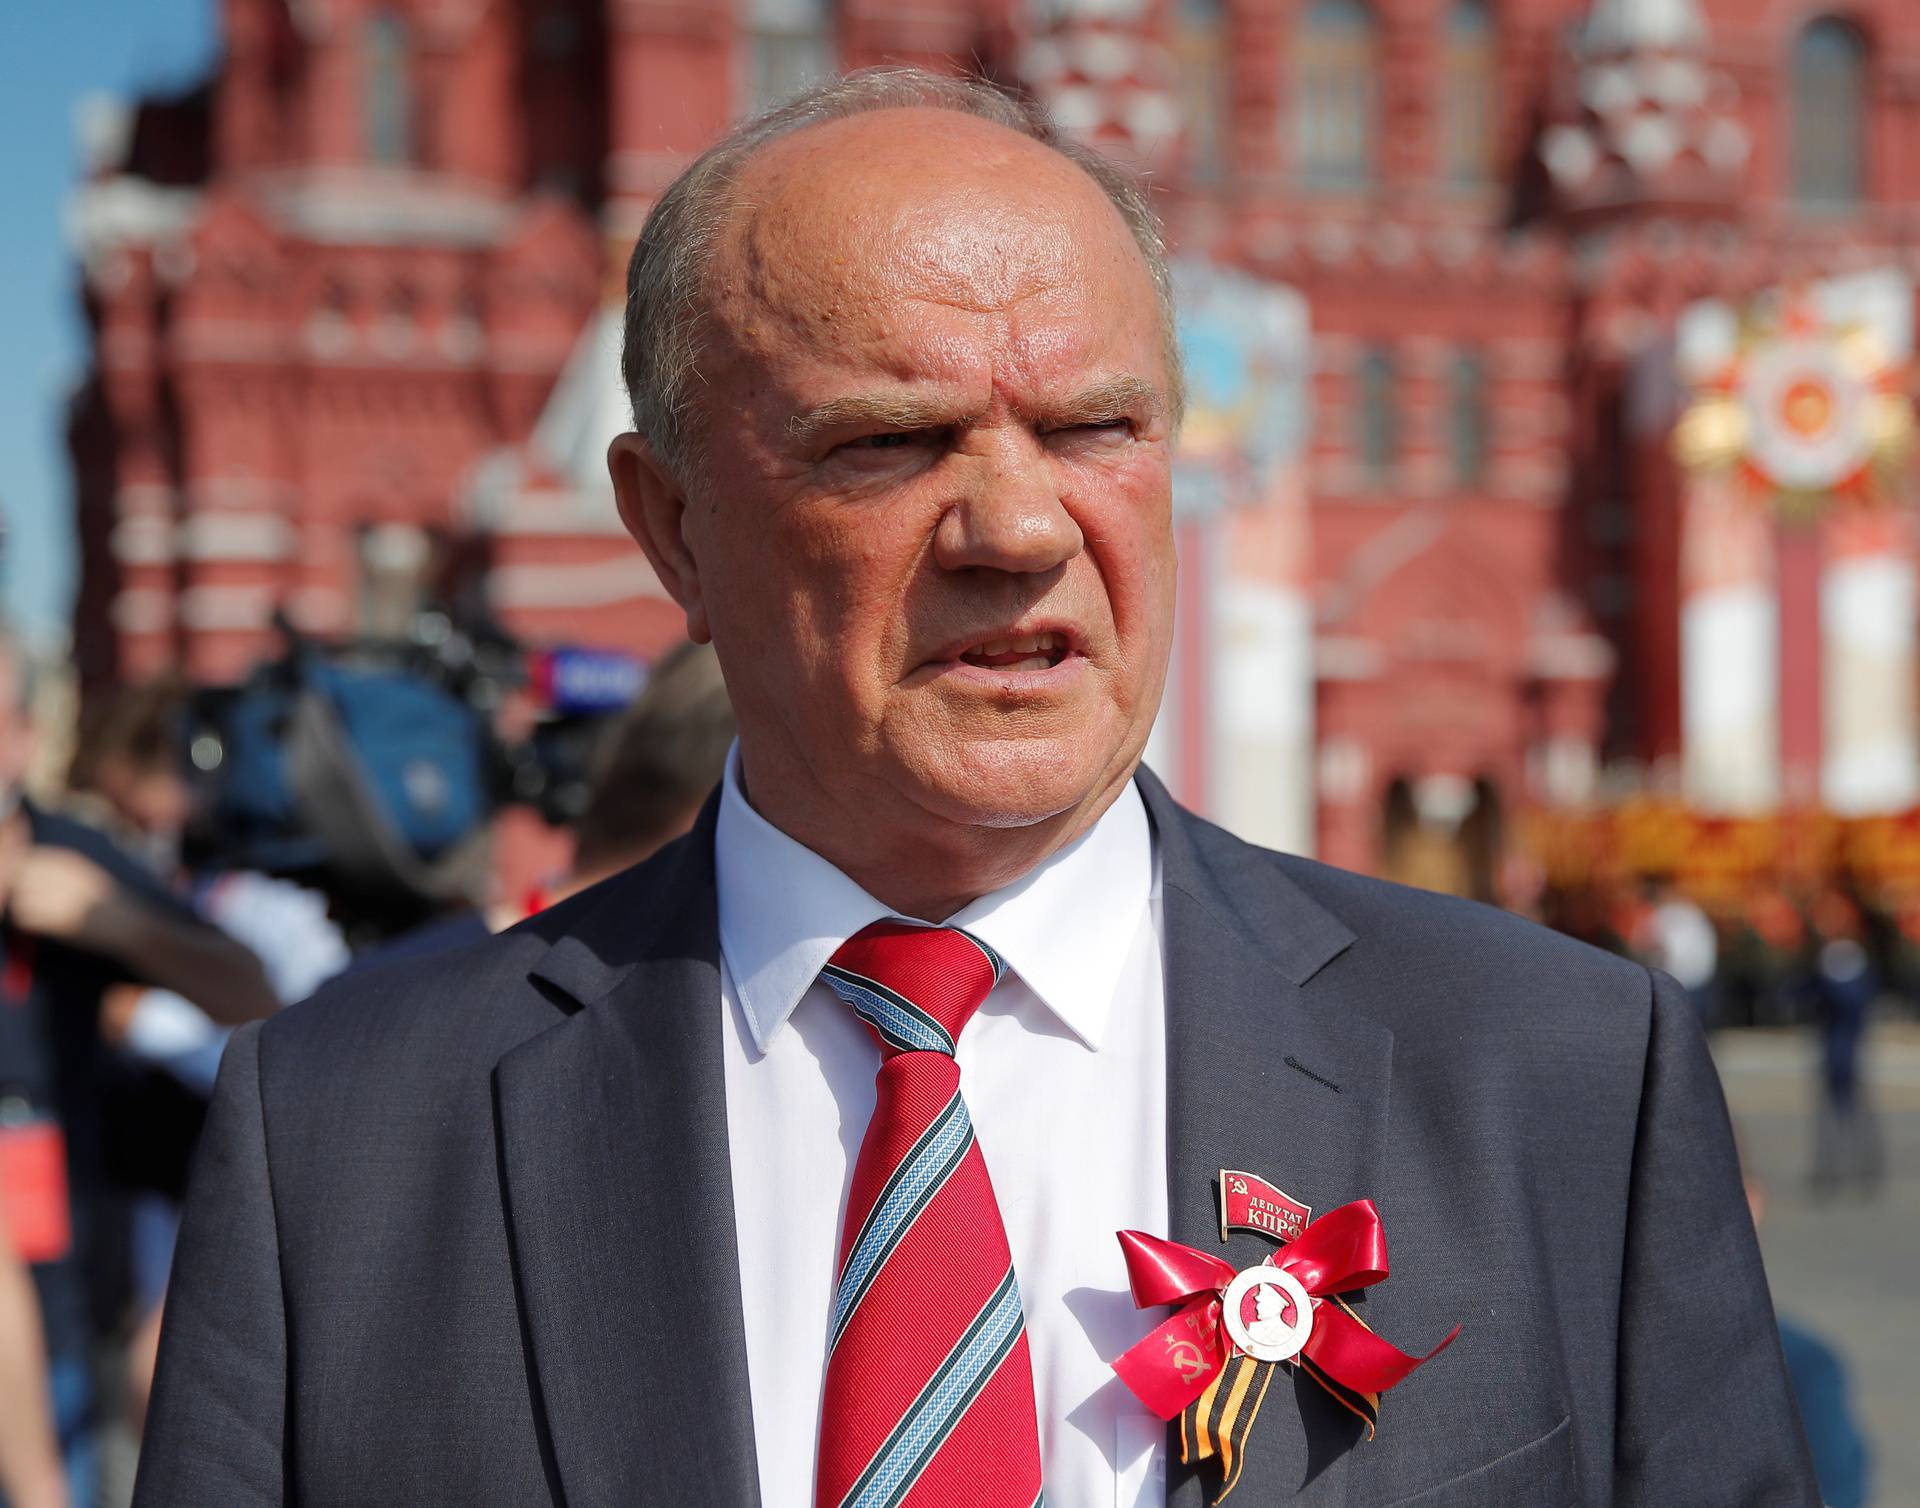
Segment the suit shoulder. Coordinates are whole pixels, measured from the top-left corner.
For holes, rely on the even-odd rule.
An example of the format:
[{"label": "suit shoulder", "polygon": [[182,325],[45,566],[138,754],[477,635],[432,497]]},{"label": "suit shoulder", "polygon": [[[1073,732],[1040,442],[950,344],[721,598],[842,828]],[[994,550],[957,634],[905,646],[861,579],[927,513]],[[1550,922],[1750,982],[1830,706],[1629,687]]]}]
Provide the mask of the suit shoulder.
[{"label": "suit shoulder", "polygon": [[1453,976],[1472,973],[1514,987],[1575,986],[1637,1002],[1641,1011],[1651,1006],[1651,979],[1643,966],[1494,906],[1396,883],[1253,844],[1174,804],[1156,784],[1151,792],[1213,887],[1233,896],[1243,913],[1269,933],[1294,927],[1327,932],[1358,947],[1334,947],[1322,957],[1343,968],[1386,966],[1399,973],[1425,968]]},{"label": "suit shoulder", "polygon": [[1291,881],[1344,919],[1357,932],[1378,933],[1383,926],[1403,932],[1406,946],[1439,951],[1498,949],[1504,962],[1592,973],[1645,991],[1647,972],[1632,961],[1491,904],[1425,890],[1345,870],[1296,856],[1268,853],[1268,859],[1278,865]]},{"label": "suit shoulder", "polygon": [[1638,1091],[1655,1004],[1653,974],[1635,962],[1484,903],[1412,888],[1284,855],[1270,855],[1290,880],[1354,931],[1357,943],[1329,964],[1329,977],[1343,974],[1366,995],[1368,1011],[1393,1028],[1406,1059],[1434,1057],[1451,1062],[1464,1045],[1491,1064],[1520,1065],[1549,1083],[1575,1063],[1583,1079],[1610,1076]]},{"label": "suit shoulder", "polygon": [[321,986],[313,996],[266,1021],[261,1036],[262,1061],[347,1072],[356,1064],[404,1056],[425,1068],[490,1054],[489,1063],[508,1047],[558,1018],[552,1005],[530,987],[526,973],[547,947],[537,934],[510,931],[431,951],[362,961]]},{"label": "suit shoulder", "polygon": [[1489,966],[1525,982],[1577,982],[1608,991],[1627,991],[1645,1004],[1648,989],[1647,970],[1635,962],[1493,905],[1383,880],[1284,853],[1266,853],[1267,860],[1371,945],[1427,961]]},{"label": "suit shoulder", "polygon": [[399,1056],[418,1062],[423,1070],[482,1061],[490,1068],[503,1052],[561,1018],[553,998],[528,979],[531,968],[617,888],[639,877],[628,870],[560,902],[499,933],[424,952],[397,948],[385,959],[377,951],[326,983],[309,999],[279,1013],[264,1025],[262,1059],[344,1068],[356,1061]]}]

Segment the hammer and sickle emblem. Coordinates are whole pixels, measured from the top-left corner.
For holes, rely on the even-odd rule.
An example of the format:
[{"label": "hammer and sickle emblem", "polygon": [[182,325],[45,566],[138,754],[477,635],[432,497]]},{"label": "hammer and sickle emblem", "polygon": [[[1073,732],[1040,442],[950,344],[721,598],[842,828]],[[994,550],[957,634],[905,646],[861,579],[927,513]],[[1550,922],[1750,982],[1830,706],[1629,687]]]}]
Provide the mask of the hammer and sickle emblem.
[{"label": "hammer and sickle emblem", "polygon": [[1245,1194],[1249,1191],[1245,1179],[1236,1177],[1229,1180],[1231,1192],[1235,1194]]},{"label": "hammer and sickle emblem", "polygon": [[1206,1363],[1198,1347],[1193,1342],[1182,1340],[1169,1340],[1169,1349],[1172,1362],[1184,1381],[1191,1381],[1199,1376],[1205,1369]]}]

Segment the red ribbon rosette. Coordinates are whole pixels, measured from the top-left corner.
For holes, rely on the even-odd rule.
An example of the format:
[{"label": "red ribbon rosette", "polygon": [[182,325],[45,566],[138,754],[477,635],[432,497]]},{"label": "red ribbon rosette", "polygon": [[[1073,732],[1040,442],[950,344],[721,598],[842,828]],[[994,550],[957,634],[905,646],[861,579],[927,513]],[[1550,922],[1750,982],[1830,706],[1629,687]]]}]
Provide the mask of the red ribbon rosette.
[{"label": "red ribbon rosette", "polygon": [[[1458,1325],[1424,1357],[1409,1356],[1373,1332],[1338,1295],[1375,1285],[1390,1275],[1384,1231],[1373,1202],[1359,1199],[1308,1223],[1295,1239],[1268,1258],[1265,1265],[1290,1275],[1309,1296],[1311,1325],[1296,1360],[1311,1376],[1364,1420],[1370,1438],[1378,1416],[1378,1396],[1445,1349],[1459,1333]],[[1179,1305],[1176,1313],[1112,1364],[1117,1374],[1154,1414],[1170,1421],[1208,1391],[1231,1361],[1247,1355],[1228,1332],[1222,1310],[1224,1294],[1240,1275],[1229,1263],[1206,1252],[1137,1231],[1119,1232],[1136,1306]]]}]

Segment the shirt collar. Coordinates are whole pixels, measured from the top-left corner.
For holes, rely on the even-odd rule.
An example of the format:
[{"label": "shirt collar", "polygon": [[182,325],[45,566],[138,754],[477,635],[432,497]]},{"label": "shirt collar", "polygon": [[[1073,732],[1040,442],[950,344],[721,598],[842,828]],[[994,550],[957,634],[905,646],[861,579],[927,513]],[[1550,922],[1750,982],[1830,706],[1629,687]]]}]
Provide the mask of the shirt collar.
[{"label": "shirt collar", "polygon": [[[1096,1051],[1155,878],[1151,830],[1138,790],[1131,782],[1088,832],[1007,887],[979,898],[948,920],[971,931],[1001,955],[1047,1008],[1086,1046]],[[744,798],[737,744],[727,762],[715,834],[716,883],[721,947],[756,1046],[763,1054],[840,944],[867,925],[894,913],[828,861],[764,820]]]}]

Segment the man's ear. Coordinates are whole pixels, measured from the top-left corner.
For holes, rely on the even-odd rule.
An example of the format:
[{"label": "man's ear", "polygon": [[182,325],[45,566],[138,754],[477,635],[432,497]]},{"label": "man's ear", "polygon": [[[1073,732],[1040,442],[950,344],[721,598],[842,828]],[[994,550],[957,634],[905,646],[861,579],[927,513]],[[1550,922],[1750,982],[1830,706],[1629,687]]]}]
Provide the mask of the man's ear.
[{"label": "man's ear", "polygon": [[648,443],[637,433],[628,432],[616,436],[609,445],[608,462],[618,510],[624,525],[646,555],[662,585],[685,612],[689,638],[698,643],[708,643],[710,638],[698,564],[683,535],[687,501],[681,487],[659,462]]}]

